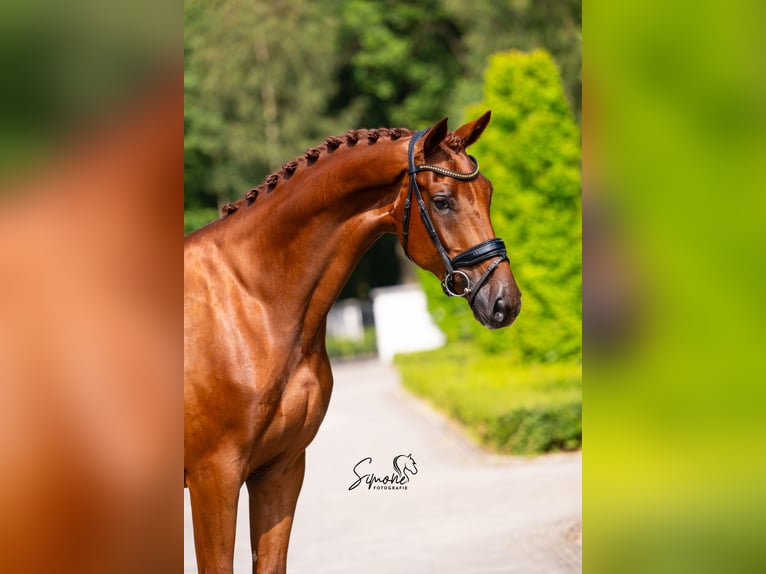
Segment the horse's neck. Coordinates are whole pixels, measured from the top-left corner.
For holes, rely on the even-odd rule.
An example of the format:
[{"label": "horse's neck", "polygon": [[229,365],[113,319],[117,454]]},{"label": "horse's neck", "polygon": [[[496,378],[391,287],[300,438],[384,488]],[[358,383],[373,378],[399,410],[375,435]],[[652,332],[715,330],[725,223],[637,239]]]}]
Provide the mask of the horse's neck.
[{"label": "horse's neck", "polygon": [[251,206],[243,206],[227,217],[225,246],[227,262],[249,291],[267,311],[272,307],[289,316],[286,323],[307,342],[323,333],[327,313],[362,255],[380,235],[395,230],[393,211],[405,168],[406,141],[381,141],[373,145],[360,141],[354,148],[341,148],[329,154],[325,152],[313,166],[302,165],[289,180],[280,182],[272,192],[261,194]]}]

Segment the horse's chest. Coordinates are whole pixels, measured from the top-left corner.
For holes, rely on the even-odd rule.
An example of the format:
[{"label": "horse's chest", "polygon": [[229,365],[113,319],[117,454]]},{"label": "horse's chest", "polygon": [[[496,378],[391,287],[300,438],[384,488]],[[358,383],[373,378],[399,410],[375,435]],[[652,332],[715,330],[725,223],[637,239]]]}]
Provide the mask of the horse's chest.
[{"label": "horse's chest", "polygon": [[261,428],[256,428],[256,441],[261,447],[264,453],[277,453],[304,449],[309,444],[316,434],[323,419],[328,406],[332,382],[329,370],[298,369],[287,377],[272,414]]},{"label": "horse's chest", "polygon": [[297,439],[301,439],[305,437],[309,440],[313,438],[317,431],[326,411],[326,406],[320,384],[314,380],[302,380],[289,383],[282,397],[281,404],[281,418],[280,422],[284,427],[285,434],[295,434]]}]

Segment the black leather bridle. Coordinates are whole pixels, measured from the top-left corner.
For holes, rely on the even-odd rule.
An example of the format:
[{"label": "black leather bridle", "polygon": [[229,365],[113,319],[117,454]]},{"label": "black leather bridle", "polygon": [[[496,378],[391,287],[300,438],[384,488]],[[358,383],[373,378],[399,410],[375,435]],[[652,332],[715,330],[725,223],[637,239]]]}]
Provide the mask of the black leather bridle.
[{"label": "black leather bridle", "polygon": [[[402,241],[405,254],[411,259],[408,250],[408,238],[411,204],[413,193],[417,201],[421,219],[444,264],[447,273],[441,285],[446,295],[457,297],[468,297],[471,307],[479,290],[496,268],[504,261],[508,260],[505,244],[501,238],[493,238],[478,244],[453,258],[450,258],[438,235],[416,180],[417,172],[429,171],[462,181],[472,181],[480,174],[477,160],[472,155],[468,156],[474,164],[474,170],[469,173],[462,173],[432,164],[415,165],[414,158],[415,144],[429,129],[425,129],[415,133],[410,140],[408,152],[408,164],[409,186],[403,212]],[[473,285],[467,273],[458,269],[472,267],[492,258],[496,258]],[[455,291],[454,278],[458,275],[462,276],[466,284],[461,294]]]}]

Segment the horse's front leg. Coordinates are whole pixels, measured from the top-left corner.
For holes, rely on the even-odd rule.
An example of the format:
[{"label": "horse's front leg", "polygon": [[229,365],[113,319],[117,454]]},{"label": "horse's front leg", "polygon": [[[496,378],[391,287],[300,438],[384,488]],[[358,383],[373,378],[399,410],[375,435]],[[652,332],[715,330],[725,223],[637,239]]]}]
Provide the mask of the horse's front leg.
[{"label": "horse's front leg", "polygon": [[199,466],[204,470],[189,473],[186,478],[190,495],[195,546],[199,574],[231,574],[233,570],[233,560],[238,498],[242,480],[242,470],[236,465],[211,463]]},{"label": "horse's front leg", "polygon": [[251,545],[253,552],[253,574],[285,574],[288,544],[297,500],[303,482],[305,467],[305,450],[298,457],[282,470],[272,471],[262,476],[254,475],[247,480],[250,509]]}]

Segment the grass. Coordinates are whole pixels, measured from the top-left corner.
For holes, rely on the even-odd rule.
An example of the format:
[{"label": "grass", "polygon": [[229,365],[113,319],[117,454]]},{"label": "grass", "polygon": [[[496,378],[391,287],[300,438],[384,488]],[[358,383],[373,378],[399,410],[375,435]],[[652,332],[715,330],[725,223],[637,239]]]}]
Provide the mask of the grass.
[{"label": "grass", "polygon": [[406,388],[461,422],[479,443],[497,452],[517,454],[534,454],[559,450],[572,450],[580,448],[582,440],[582,377],[580,364],[551,364],[524,366],[512,363],[507,357],[487,354],[469,344],[453,344],[439,350],[400,356],[394,358]]}]

